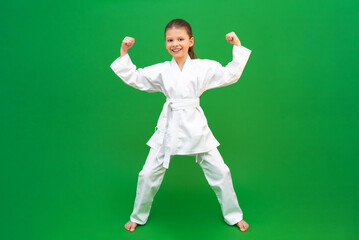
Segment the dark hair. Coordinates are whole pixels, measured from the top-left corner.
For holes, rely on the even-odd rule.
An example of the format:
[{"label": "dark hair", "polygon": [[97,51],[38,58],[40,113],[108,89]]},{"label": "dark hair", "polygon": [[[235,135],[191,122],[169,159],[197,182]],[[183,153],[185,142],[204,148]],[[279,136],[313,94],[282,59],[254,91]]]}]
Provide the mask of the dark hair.
[{"label": "dark hair", "polygon": [[[167,29],[174,28],[179,28],[183,27],[186,29],[187,33],[189,36],[189,38],[193,37],[192,29],[189,23],[186,21],[182,19],[173,19],[166,25],[164,33],[166,37],[166,33]],[[188,53],[191,59],[195,59],[196,57],[196,55],[194,51],[193,46],[189,48]]]}]

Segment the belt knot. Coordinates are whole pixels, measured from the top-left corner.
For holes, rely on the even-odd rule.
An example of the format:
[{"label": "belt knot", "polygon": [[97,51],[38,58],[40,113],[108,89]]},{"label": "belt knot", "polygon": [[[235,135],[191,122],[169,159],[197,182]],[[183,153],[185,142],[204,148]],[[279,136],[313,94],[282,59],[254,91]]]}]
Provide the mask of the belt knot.
[{"label": "belt knot", "polygon": [[178,111],[178,110],[194,108],[199,107],[199,98],[185,98],[181,99],[171,98],[167,98],[162,111],[161,116],[165,119],[159,119],[159,120],[155,129],[155,132],[158,128],[160,131],[158,134],[158,142],[160,146],[159,147],[158,151],[163,145],[165,154],[164,159],[163,165],[166,169],[167,168],[169,167],[169,163],[171,151],[170,140],[169,141],[170,136],[167,132],[168,128],[168,115],[169,111]]}]

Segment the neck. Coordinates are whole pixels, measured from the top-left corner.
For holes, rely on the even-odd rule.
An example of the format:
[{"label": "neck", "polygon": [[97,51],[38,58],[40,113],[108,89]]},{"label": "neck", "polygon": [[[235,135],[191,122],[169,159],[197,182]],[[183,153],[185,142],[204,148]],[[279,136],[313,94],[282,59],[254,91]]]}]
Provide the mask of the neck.
[{"label": "neck", "polygon": [[181,66],[185,63],[188,55],[184,55],[186,56],[177,57],[177,58],[174,57],[175,60],[178,65]]}]

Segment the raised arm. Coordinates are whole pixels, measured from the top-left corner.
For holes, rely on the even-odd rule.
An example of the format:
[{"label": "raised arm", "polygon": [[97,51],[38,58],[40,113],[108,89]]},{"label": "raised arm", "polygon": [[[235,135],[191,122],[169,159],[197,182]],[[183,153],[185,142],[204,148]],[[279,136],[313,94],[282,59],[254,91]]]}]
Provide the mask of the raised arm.
[{"label": "raised arm", "polygon": [[215,88],[223,87],[237,82],[240,77],[241,76],[245,66],[251,53],[251,50],[243,46],[242,46],[234,32],[232,32],[226,35],[226,40],[233,44],[233,51],[232,49],[233,58],[231,62],[229,62],[224,68],[218,61],[208,60],[203,63],[207,65],[205,68],[206,70],[204,82],[202,89],[204,91]]},{"label": "raised arm", "polygon": [[157,64],[143,68],[137,68],[133,63],[127,51],[130,47],[131,48],[134,42],[134,39],[130,37],[125,37],[122,44],[121,49],[121,56],[114,61],[110,66],[113,71],[128,85],[140,90],[150,92],[162,92],[160,81],[160,74],[162,63]]}]

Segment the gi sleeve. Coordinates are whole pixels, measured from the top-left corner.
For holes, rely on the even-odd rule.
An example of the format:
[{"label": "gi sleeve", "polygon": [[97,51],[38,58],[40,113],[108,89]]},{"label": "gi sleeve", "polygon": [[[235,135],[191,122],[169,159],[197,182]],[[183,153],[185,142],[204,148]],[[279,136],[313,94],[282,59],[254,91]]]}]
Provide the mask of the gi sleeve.
[{"label": "gi sleeve", "polygon": [[202,90],[204,91],[215,88],[223,87],[232,84],[236,83],[242,74],[245,66],[251,53],[251,50],[242,46],[233,45],[233,58],[231,62],[229,62],[224,68],[218,61],[208,60],[208,65],[205,76],[203,88]]},{"label": "gi sleeve", "polygon": [[110,66],[113,71],[122,79],[124,83],[133,87],[140,90],[150,92],[150,93],[155,92],[163,92],[160,84],[160,75],[161,77],[160,71],[162,63],[160,63],[146,67],[142,68],[137,68],[132,62],[130,57],[127,53],[121,57],[117,58]]}]

